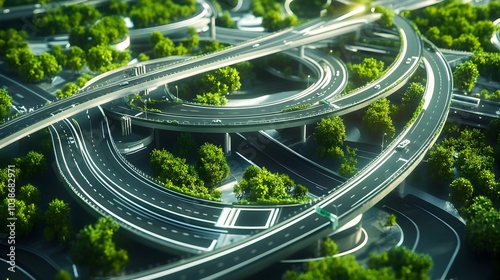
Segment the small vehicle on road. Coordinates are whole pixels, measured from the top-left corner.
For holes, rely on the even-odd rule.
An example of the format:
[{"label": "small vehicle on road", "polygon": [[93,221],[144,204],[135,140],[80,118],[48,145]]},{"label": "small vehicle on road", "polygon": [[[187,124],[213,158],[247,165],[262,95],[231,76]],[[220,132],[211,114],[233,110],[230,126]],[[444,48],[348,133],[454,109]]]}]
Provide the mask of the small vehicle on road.
[{"label": "small vehicle on road", "polygon": [[376,90],[379,90],[381,88],[380,84],[378,84],[374,86],[375,91]]},{"label": "small vehicle on road", "polygon": [[129,82],[128,81],[124,81],[124,82],[119,83],[119,86],[124,86],[129,84]]},{"label": "small vehicle on road", "polygon": [[410,144],[410,140],[406,139],[404,140],[397,145],[397,149],[404,149]]}]

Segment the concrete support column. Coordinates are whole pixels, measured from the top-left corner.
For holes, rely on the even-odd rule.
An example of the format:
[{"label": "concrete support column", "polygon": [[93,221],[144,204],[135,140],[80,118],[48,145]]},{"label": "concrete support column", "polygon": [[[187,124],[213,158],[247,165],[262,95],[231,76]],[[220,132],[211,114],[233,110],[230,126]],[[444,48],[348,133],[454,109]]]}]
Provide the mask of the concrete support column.
[{"label": "concrete support column", "polygon": [[121,122],[122,136],[126,136],[132,133],[132,131],[131,118],[128,116],[124,116],[121,118]]},{"label": "concrete support column", "polygon": [[300,127],[300,139],[302,143],[305,143],[306,142],[307,132],[307,127],[308,126],[304,125]]},{"label": "concrete support column", "polygon": [[224,142],[224,152],[227,156],[228,155],[231,153],[231,137],[229,133],[225,133]]},{"label": "concrete support column", "polygon": [[216,32],[215,17],[212,16],[211,19],[211,23],[210,27],[212,40],[216,40]]},{"label": "concrete support column", "polygon": [[[304,46],[300,46],[299,49],[299,54],[300,58],[304,58]],[[299,68],[299,73],[302,73],[303,71],[303,67],[302,63],[300,63],[298,64]]]},{"label": "concrete support column", "polygon": [[405,191],[406,179],[404,179],[399,185],[397,188],[398,194],[400,197],[404,197],[405,195]]}]

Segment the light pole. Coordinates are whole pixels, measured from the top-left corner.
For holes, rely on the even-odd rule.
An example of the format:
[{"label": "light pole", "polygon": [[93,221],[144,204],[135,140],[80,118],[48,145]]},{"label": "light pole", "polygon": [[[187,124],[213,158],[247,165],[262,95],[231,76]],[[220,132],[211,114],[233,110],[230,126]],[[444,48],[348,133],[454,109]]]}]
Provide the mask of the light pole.
[{"label": "light pole", "polygon": [[307,78],[307,87],[309,87],[309,81],[310,75],[308,75]]},{"label": "light pole", "polygon": [[144,100],[145,112],[145,117],[147,120],[147,99]]},{"label": "light pole", "polygon": [[381,149],[381,153],[383,151],[384,145],[384,139],[387,134],[385,132],[382,136]]},{"label": "light pole", "polygon": [[175,85],[177,97],[177,100],[179,100],[178,95],[178,87],[179,86]]}]

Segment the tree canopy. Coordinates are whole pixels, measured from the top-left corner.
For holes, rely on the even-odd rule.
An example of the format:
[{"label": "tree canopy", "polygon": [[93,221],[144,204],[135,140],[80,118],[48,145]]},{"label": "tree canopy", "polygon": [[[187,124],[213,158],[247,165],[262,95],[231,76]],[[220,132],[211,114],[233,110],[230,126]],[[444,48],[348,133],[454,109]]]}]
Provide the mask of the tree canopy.
[{"label": "tree canopy", "polygon": [[388,137],[393,137],[395,133],[395,128],[391,116],[391,111],[390,102],[387,98],[382,98],[370,104],[365,113],[362,119],[363,125],[366,130],[372,135],[380,137],[385,133],[386,133]]},{"label": "tree canopy", "polygon": [[317,154],[322,157],[327,154],[334,158],[338,157],[340,158],[344,156],[344,153],[342,149],[344,142],[346,138],[346,129],[342,119],[337,116],[333,116],[321,119],[316,125],[313,135],[315,141],[317,145]]},{"label": "tree canopy", "polygon": [[64,243],[68,242],[71,236],[72,232],[71,224],[70,219],[70,212],[71,210],[69,204],[57,198],[52,200],[49,204],[47,209],[45,213],[45,222],[44,235],[47,240],[56,240],[59,242]]},{"label": "tree canopy", "polygon": [[12,105],[12,98],[8,93],[6,89],[2,88],[0,88],[0,118],[3,118],[7,116]]},{"label": "tree canopy", "polygon": [[115,275],[122,271],[128,260],[128,255],[125,250],[116,248],[113,238],[115,233],[119,229],[119,225],[110,217],[100,217],[95,224],[86,226],[80,230],[71,249],[71,254],[72,258],[76,263],[87,267],[92,276],[104,276]]},{"label": "tree canopy", "polygon": [[467,61],[457,66],[453,72],[453,78],[454,84],[458,89],[463,90],[470,93],[472,89],[477,81],[479,76],[479,72],[476,65],[471,61]]},{"label": "tree canopy", "polygon": [[221,147],[215,145],[210,143],[204,143],[198,150],[198,158],[197,167],[200,178],[204,181],[205,185],[209,187],[213,187],[220,183],[224,179],[229,175],[229,166],[227,163],[226,158],[223,151]]},{"label": "tree canopy", "polygon": [[296,203],[306,199],[307,189],[303,186],[296,185],[293,180],[284,174],[273,173],[265,168],[260,169],[254,166],[249,166],[245,172],[241,181],[234,186],[234,192],[237,198],[240,199],[244,198],[246,199],[239,201],[243,203],[247,202],[273,204],[284,203]]}]

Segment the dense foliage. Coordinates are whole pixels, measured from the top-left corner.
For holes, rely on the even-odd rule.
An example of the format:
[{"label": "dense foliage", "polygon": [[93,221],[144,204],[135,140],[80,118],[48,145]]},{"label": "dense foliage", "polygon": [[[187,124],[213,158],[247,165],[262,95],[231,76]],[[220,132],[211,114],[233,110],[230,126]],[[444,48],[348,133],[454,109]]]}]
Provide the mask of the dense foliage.
[{"label": "dense foliage", "polygon": [[206,199],[215,200],[220,200],[221,193],[218,189],[214,188],[210,190],[205,186],[204,181],[200,179],[194,166],[188,164],[184,158],[175,157],[173,154],[163,149],[161,150],[155,149],[151,152],[150,161],[151,168],[157,179],[161,182],[168,188],[189,195]]},{"label": "dense foliage", "polygon": [[230,169],[223,151],[221,147],[215,145],[210,143],[203,143],[198,150],[198,157],[197,168],[200,179],[204,182],[207,187],[213,187],[217,185],[223,181],[229,174]]},{"label": "dense foliage", "polygon": [[318,261],[311,261],[306,264],[304,268],[305,272],[288,271],[283,275],[282,279],[287,280],[298,280],[321,279],[327,280],[332,279],[407,279],[417,279],[419,280],[430,279],[429,275],[433,265],[433,261],[428,255],[416,253],[404,247],[395,247],[387,251],[380,254],[372,253],[369,258],[367,268],[360,265],[352,255],[348,255],[340,257],[333,257],[337,252],[337,247],[331,239],[327,239],[322,246],[322,253],[327,257]]},{"label": "dense foliage", "polygon": [[126,251],[122,249],[117,249],[113,239],[114,235],[120,226],[110,217],[102,217],[93,225],[87,225],[77,234],[76,239],[71,249],[71,254],[72,258],[77,264],[85,266],[89,269],[91,276],[104,276],[115,275],[122,271],[128,260],[128,255]]},{"label": "dense foliage", "polygon": [[381,137],[385,134],[389,137],[393,137],[395,133],[395,127],[394,127],[391,115],[391,105],[389,100],[385,98],[382,98],[370,104],[367,109],[362,119],[363,126],[371,135]]},{"label": "dense foliage", "polygon": [[315,141],[317,145],[317,154],[321,157],[327,154],[334,158],[341,158],[345,155],[342,149],[346,136],[346,129],[342,119],[337,116],[331,116],[333,117],[324,118],[319,121],[316,125],[313,135]]},{"label": "dense foliage", "polygon": [[500,2],[491,0],[489,6],[480,5],[475,6],[470,3],[463,3],[460,1],[445,1],[441,4],[429,6],[423,9],[405,12],[406,16],[413,20],[422,34],[439,47],[470,51],[475,51],[481,49],[488,51],[496,51],[490,40],[495,28],[491,22],[500,16]]},{"label": "dense foliage", "polygon": [[274,204],[298,203],[307,201],[307,188],[299,184],[295,184],[294,181],[284,174],[273,173],[265,168],[260,169],[257,167],[252,165],[247,168],[241,181],[235,185],[233,191],[241,203]]}]

